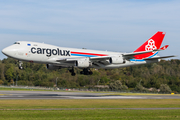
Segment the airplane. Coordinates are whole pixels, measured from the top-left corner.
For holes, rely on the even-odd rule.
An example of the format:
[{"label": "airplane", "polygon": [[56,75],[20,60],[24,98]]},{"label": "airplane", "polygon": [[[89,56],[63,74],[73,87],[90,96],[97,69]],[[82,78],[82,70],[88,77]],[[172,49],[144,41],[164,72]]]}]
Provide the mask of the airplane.
[{"label": "airplane", "polygon": [[160,48],[161,45],[165,35],[165,32],[163,32],[159,31],[155,34],[143,44],[133,52],[129,53],[112,52],[106,51],[102,51],[83,49],[60,47],[43,43],[24,41],[18,41],[16,42],[12,45],[3,49],[2,53],[7,56],[18,60],[19,62],[19,69],[23,69],[22,65],[22,61],[27,61],[33,63],[39,63],[46,64],[47,68],[51,70],[55,69],[68,68],[71,73],[72,77],[76,75],[74,68],[75,67],[83,69],[80,73],[81,74],[88,75],[92,75],[93,73],[90,69],[90,68],[94,68],[99,69],[99,68],[108,69],[119,68],[137,65],[159,62],[161,59],[166,58],[175,57],[174,55],[161,57],[157,55],[159,51],[167,49],[167,47],[170,45],[166,45]]}]

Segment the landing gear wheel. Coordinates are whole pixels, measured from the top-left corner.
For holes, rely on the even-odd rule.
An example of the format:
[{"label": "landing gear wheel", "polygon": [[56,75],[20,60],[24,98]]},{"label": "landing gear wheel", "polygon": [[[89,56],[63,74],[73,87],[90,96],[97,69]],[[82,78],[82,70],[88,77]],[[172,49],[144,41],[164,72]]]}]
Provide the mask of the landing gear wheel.
[{"label": "landing gear wheel", "polygon": [[94,73],[91,71],[89,71],[89,75],[92,75]]},{"label": "landing gear wheel", "polygon": [[22,66],[18,66],[20,67],[18,68],[22,70],[24,68]]},{"label": "landing gear wheel", "polygon": [[72,76],[75,76],[77,74],[75,73],[71,73]]},{"label": "landing gear wheel", "polygon": [[84,71],[80,71],[80,74],[84,74]]},{"label": "landing gear wheel", "polygon": [[88,68],[84,68],[83,71],[80,72],[80,74],[88,75],[92,75],[94,73]]}]

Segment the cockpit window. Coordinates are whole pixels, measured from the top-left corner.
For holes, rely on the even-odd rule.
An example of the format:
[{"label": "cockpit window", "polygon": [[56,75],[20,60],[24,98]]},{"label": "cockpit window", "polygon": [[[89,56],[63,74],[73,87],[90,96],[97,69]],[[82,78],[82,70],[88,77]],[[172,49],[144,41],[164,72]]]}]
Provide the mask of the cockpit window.
[{"label": "cockpit window", "polygon": [[19,42],[15,42],[14,44],[21,44]]}]

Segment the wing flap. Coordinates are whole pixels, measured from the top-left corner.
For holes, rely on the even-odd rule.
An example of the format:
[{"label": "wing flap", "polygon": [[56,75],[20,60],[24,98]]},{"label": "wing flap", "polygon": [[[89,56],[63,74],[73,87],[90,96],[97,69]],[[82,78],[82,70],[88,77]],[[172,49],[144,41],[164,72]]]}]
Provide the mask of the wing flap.
[{"label": "wing flap", "polygon": [[[75,57],[71,58],[65,58],[56,60],[56,62],[60,62],[73,61],[78,61],[76,60],[87,58],[85,57]],[[98,57],[87,57],[91,60],[94,61],[104,61],[109,59],[111,57],[107,56],[102,56]]]},{"label": "wing flap", "polygon": [[85,58],[86,57],[75,57],[71,58],[66,58],[55,60],[58,62],[64,62],[73,61],[77,61],[77,60]]}]

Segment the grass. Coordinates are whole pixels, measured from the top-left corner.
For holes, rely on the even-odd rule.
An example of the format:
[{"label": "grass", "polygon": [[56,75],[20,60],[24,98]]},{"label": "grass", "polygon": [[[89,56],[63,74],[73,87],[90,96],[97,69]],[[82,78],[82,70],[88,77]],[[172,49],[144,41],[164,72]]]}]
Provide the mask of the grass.
[{"label": "grass", "polygon": [[67,110],[49,111],[21,111],[12,110],[8,111],[0,111],[0,119],[3,120],[46,120],[89,120],[117,120],[121,119],[126,120],[148,120],[146,119],[161,120],[167,119],[174,120],[179,120],[180,118],[180,110]]},{"label": "grass", "polygon": [[[130,100],[132,99],[124,100],[125,99],[117,100],[83,100],[63,99],[61,100],[0,100],[0,120],[55,120],[109,120],[109,119],[113,120],[117,120],[121,119],[126,120],[140,120],[144,119],[148,120],[149,119],[162,120],[166,119],[175,120],[179,120],[180,118],[180,110],[139,110],[117,109],[81,109],[58,110],[32,110],[34,109],[40,109],[67,108],[180,108],[180,99],[136,99]],[[31,109],[31,110],[27,110],[27,109]]]},{"label": "grass", "polygon": [[32,109],[57,108],[180,108],[180,99],[127,99],[109,100],[97,100],[99,99],[91,100],[84,100],[74,99],[76,100],[70,99],[65,99],[59,100],[60,99],[56,100],[0,100],[0,109]]},{"label": "grass", "polygon": [[7,87],[0,87],[0,90],[7,90],[20,91],[53,91],[51,90],[47,90],[39,89],[25,88],[19,88],[11,87],[13,88]]}]

